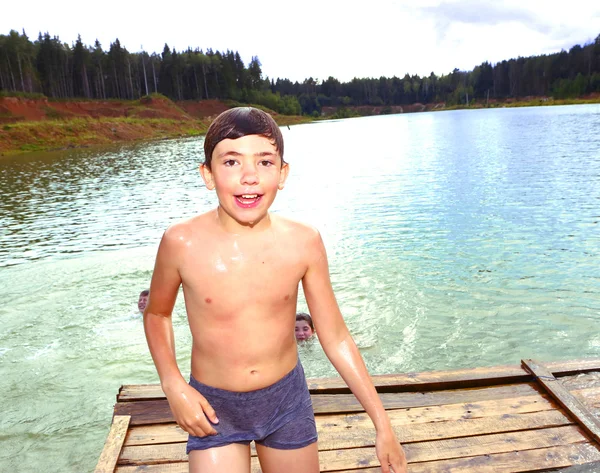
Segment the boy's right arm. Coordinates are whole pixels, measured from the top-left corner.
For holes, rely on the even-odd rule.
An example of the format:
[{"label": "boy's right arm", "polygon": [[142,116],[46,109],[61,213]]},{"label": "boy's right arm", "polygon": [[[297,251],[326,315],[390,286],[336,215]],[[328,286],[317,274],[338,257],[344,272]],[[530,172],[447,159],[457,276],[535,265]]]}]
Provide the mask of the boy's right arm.
[{"label": "boy's right arm", "polygon": [[162,387],[178,425],[190,434],[201,437],[216,434],[215,430],[207,420],[207,416],[214,423],[218,422],[215,412],[205,398],[187,383],[181,374],[176,361],[174,336],[171,316],[181,281],[178,265],[185,243],[185,232],[178,232],[176,228],[170,228],[164,234],[159,247],[151,284],[149,302],[144,313],[144,327],[149,349],[158,372]]}]

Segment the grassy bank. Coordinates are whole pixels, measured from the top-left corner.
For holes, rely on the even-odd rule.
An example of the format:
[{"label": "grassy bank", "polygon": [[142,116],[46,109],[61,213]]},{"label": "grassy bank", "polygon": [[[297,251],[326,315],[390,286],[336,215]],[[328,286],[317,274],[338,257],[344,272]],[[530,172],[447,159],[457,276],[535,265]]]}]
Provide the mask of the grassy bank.
[{"label": "grassy bank", "polygon": [[84,117],[64,120],[26,121],[2,125],[2,138],[0,142],[0,151],[5,155],[17,154],[24,152],[53,150],[66,148],[83,147],[119,142],[165,139],[186,136],[193,136],[205,133],[209,123],[201,121],[188,121],[167,119],[107,118],[96,119]]},{"label": "grassy bank", "polygon": [[[211,118],[180,120],[176,119],[154,118],[105,117],[99,118],[79,117],[75,118],[37,121],[22,121],[0,125],[0,154],[5,156],[34,151],[44,151],[93,146],[119,142],[129,142],[166,139],[195,136],[205,134],[211,122]],[[276,115],[276,120],[281,126],[310,122],[313,118],[305,117]]]}]

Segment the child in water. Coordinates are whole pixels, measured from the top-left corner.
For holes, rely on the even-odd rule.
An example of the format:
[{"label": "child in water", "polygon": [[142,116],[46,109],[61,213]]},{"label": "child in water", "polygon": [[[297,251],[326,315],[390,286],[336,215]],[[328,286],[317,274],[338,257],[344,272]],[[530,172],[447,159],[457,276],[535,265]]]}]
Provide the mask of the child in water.
[{"label": "child in water", "polygon": [[140,293],[138,301],[138,309],[140,313],[143,313],[147,305],[149,296],[149,290],[144,290]]},{"label": "child in water", "polygon": [[307,314],[301,312],[296,314],[295,333],[296,340],[299,342],[308,340],[313,336],[315,332],[311,316]]},{"label": "child in water", "polygon": [[[144,315],[144,326],[149,348],[160,378],[161,385],[177,422],[188,434],[189,471],[250,473],[250,442],[254,441],[263,473],[319,473],[317,435],[311,401],[292,330],[295,318],[299,283],[303,285],[304,294],[324,351],[373,421],[376,431],[376,451],[384,473],[406,473],[406,459],[360,354],[344,322],[332,290],[325,247],[318,231],[311,227],[268,212],[278,191],[283,190],[290,167],[284,160],[284,143],[279,127],[269,115],[257,108],[233,108],[218,116],[210,126],[204,142],[205,160],[199,169],[208,190],[215,190],[218,200],[218,208],[170,226],[164,233],[158,251],[150,289],[152,294]],[[189,385],[177,366],[171,316],[180,285],[183,290],[192,339],[191,372]]]}]

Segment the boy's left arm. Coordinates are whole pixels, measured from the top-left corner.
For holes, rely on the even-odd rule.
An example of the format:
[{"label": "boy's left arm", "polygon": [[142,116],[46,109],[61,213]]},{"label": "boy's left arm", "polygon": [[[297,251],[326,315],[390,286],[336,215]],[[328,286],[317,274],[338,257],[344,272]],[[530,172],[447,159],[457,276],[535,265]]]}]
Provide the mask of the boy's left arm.
[{"label": "boy's left arm", "polygon": [[344,322],[332,289],[326,253],[321,237],[317,232],[307,246],[308,254],[308,268],[302,280],[303,288],[311,316],[321,344],[327,356],[371,418],[376,430],[376,451],[383,473],[390,473],[390,467],[394,473],[405,473],[407,469],[405,454],[393,430],[388,416],[375,389],[359,351]]}]

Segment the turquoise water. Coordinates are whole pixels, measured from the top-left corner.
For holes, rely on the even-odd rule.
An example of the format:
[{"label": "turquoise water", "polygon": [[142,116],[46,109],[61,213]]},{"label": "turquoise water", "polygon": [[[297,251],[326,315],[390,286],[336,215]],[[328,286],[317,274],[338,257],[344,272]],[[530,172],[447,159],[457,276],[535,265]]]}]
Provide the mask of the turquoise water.
[{"label": "turquoise water", "polygon": [[[374,117],[317,123],[283,129],[291,175],[273,210],[319,227],[328,248],[333,283],[342,311],[372,374],[519,363],[520,358],[535,357],[545,361],[600,355],[600,105],[446,112]],[[157,382],[136,306],[138,293],[148,286],[158,241],[169,223],[213,208],[216,196],[204,189],[196,169],[202,158],[202,138],[0,159],[0,289],[0,398],[4,401],[0,423],[0,471],[92,471],[108,431],[116,392],[121,384]],[[190,341],[181,297],[173,314],[181,371],[188,371]],[[316,343],[300,347],[306,373],[311,377],[335,374]],[[301,297],[298,309],[307,308]]]}]

